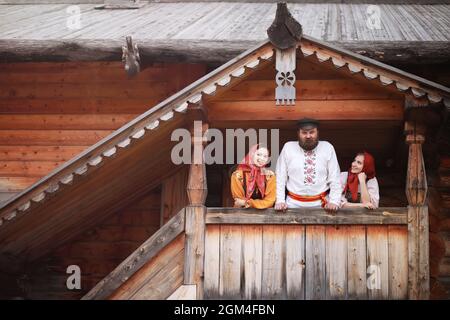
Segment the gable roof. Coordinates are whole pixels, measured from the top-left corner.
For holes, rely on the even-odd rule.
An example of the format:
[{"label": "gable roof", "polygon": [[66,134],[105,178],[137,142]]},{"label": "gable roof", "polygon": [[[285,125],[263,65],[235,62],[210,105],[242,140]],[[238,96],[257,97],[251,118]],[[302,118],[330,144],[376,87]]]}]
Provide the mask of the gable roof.
[{"label": "gable roof", "polygon": [[[84,60],[120,60],[122,47],[125,43],[125,37],[131,35],[140,48],[141,57],[154,60],[178,60],[202,62],[226,62],[245,50],[263,41],[266,37],[266,30],[274,18],[276,3],[218,2],[194,2],[150,3],[137,10],[95,10],[96,4],[80,4],[81,22],[80,28],[65,26],[68,22],[67,4],[61,4],[9,5],[0,5],[0,12],[3,16],[0,25],[0,55],[3,61]],[[335,3],[340,1],[308,1],[313,3],[288,3],[292,14],[303,26],[303,34],[364,54],[382,61],[407,61],[418,63],[445,61],[450,60],[450,33],[450,6],[448,1],[427,1],[440,4],[421,4],[417,1],[386,1],[377,4],[381,15],[381,29],[367,27],[368,4],[363,1],[345,1],[349,3]]]},{"label": "gable roof", "polygon": [[[23,261],[36,259],[67,239],[94,224],[111,212],[113,206],[124,202],[124,194],[136,194],[136,197],[156,186],[162,179],[174,172],[175,166],[170,161],[170,150],[173,144],[167,143],[167,139],[175,128],[187,126],[192,119],[193,106],[198,105],[203,98],[222,90],[227,90],[230,84],[253,72],[263,65],[267,65],[274,55],[273,46],[267,41],[243,53],[152,108],[55,170],[5,203],[0,209],[0,260],[10,259]],[[450,88],[441,85],[416,76],[371,59],[305,36],[299,43],[299,52],[306,56],[313,56],[321,63],[331,64],[335,67],[345,69],[348,73],[362,75],[369,81],[378,81],[384,85],[394,87],[403,92],[431,103],[443,102],[450,107]],[[149,149],[155,150],[150,156]]]}]

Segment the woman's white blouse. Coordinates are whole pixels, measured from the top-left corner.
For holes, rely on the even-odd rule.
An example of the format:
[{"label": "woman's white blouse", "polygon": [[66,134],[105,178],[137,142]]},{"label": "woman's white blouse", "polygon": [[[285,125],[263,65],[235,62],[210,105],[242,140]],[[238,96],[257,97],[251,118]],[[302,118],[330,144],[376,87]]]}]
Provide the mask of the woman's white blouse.
[{"label": "woman's white blouse", "polygon": [[[367,183],[367,187],[371,202],[377,209],[379,205],[379,186],[376,177],[373,178],[368,180]],[[341,172],[340,177],[341,182],[342,186],[342,190],[344,190],[347,180],[348,174],[347,170],[346,172]],[[348,202],[348,201],[343,193],[341,200],[341,206]],[[358,185],[358,193],[360,193],[360,185]]]}]

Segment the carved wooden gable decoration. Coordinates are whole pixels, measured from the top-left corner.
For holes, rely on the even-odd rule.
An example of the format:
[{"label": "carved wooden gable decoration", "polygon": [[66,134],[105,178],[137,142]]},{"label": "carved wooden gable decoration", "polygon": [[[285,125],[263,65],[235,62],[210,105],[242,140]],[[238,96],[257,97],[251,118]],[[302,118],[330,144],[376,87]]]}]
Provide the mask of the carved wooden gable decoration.
[{"label": "carved wooden gable decoration", "polygon": [[302,27],[292,16],[288,10],[286,3],[278,3],[277,8],[276,16],[274,21],[267,31],[270,42],[274,45],[276,53],[276,58],[275,67],[277,71],[276,78],[276,83],[277,85],[275,93],[276,105],[291,105],[295,104],[296,92],[295,84],[296,78],[295,74],[296,64],[296,53],[297,45],[301,38],[302,34]]}]

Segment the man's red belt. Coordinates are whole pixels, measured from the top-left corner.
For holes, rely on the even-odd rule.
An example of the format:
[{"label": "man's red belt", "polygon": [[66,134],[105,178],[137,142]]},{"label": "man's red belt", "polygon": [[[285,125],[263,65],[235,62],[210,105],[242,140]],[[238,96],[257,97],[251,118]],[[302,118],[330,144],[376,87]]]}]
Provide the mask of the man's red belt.
[{"label": "man's red belt", "polygon": [[295,200],[302,202],[312,202],[316,201],[321,200],[321,206],[323,207],[327,204],[326,195],[327,195],[329,191],[328,190],[320,194],[312,196],[297,195],[297,194],[290,192],[288,192],[288,196]]}]

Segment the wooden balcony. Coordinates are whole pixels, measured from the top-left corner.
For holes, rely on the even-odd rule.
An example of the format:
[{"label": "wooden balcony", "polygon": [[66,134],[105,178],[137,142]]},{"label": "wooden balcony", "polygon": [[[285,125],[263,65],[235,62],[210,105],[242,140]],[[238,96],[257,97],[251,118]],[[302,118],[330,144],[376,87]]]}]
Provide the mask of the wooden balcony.
[{"label": "wooden balcony", "polygon": [[371,211],[364,209],[345,209],[332,216],[321,209],[292,209],[280,214],[272,209],[264,210],[247,210],[228,208],[208,208],[206,216],[204,282],[204,299],[406,299],[408,295],[408,245],[407,208],[382,208]]}]

